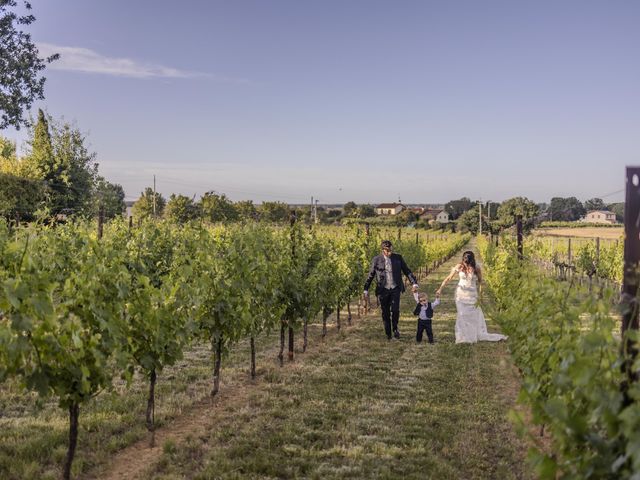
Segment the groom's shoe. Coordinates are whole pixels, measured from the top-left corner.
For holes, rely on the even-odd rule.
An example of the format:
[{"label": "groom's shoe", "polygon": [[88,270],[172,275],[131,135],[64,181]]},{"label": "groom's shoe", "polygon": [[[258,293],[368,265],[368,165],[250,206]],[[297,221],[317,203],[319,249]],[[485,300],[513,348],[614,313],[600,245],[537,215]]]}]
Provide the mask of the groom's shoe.
[{"label": "groom's shoe", "polygon": [[396,330],[398,329],[394,330],[393,335],[396,339],[399,339],[400,338],[400,334],[398,330]]}]

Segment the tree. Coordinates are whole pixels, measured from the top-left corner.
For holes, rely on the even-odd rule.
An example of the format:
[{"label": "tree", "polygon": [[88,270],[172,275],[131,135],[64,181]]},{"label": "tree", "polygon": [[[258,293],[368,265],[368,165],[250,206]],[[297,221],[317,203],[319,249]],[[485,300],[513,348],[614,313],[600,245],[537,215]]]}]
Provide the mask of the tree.
[{"label": "tree", "polygon": [[49,181],[57,176],[59,168],[55,163],[53,152],[53,147],[49,124],[49,117],[39,108],[37,121],[31,133],[31,138],[28,142],[30,147],[30,152],[26,161],[27,163],[25,174],[31,177]]},{"label": "tree", "polygon": [[30,108],[34,100],[44,99],[44,91],[45,77],[39,77],[39,72],[43,70],[47,64],[60,57],[56,54],[44,59],[38,58],[38,51],[29,34],[24,32],[20,27],[34,23],[35,17],[30,13],[31,7],[28,1],[23,2],[26,11],[24,16],[10,10],[18,5],[18,0],[0,0],[0,59],[0,130],[12,126],[19,130],[21,126],[28,125],[28,121],[23,117],[24,111]]},{"label": "tree", "polygon": [[311,205],[304,205],[295,209],[295,213],[297,221],[308,224],[313,222],[314,217],[313,216],[313,209]]},{"label": "tree", "polygon": [[44,199],[44,189],[42,183],[38,181],[9,174],[0,172],[0,216],[17,221],[28,221],[33,219],[34,215],[40,204]]},{"label": "tree", "polygon": [[570,197],[566,198],[560,197],[555,197],[551,199],[549,208],[550,220],[555,221],[575,221],[582,217],[586,214],[586,210],[580,201],[575,197]]},{"label": "tree", "polygon": [[98,166],[96,162],[96,153],[88,151],[85,137],[79,129],[68,123],[59,124],[51,121],[54,160],[61,167],[60,179],[55,179],[61,187],[60,196],[56,201],[58,208],[76,214],[85,215],[91,213],[93,196],[98,174]]},{"label": "tree", "polygon": [[620,222],[624,221],[624,202],[619,202],[621,203],[614,203],[607,205],[607,209],[612,212],[616,214],[616,220]]},{"label": "tree", "polygon": [[350,202],[345,203],[343,207],[343,213],[345,217],[355,216],[357,213],[358,207],[356,203],[352,201],[348,201]]},{"label": "tree", "polygon": [[457,200],[450,201],[445,205],[445,209],[449,215],[451,220],[455,220],[466,211],[467,211],[474,207],[477,204],[466,197],[462,197],[461,199]]},{"label": "tree", "polygon": [[200,206],[203,216],[212,222],[234,221],[239,219],[239,214],[233,203],[228,198],[225,194],[219,194],[212,192],[207,192],[201,197]]},{"label": "tree", "polygon": [[200,213],[199,208],[192,199],[186,196],[172,194],[169,199],[164,212],[165,217],[174,222],[182,224],[195,219],[199,217]]},{"label": "tree", "polygon": [[[136,218],[142,219],[154,216],[154,192],[152,188],[148,187],[141,193],[141,197],[134,203],[132,210],[132,215]],[[159,192],[155,192],[155,216],[158,217],[162,216],[166,204],[166,200]]]},{"label": "tree", "polygon": [[500,206],[500,202],[488,202],[488,210],[486,205],[483,206],[483,216],[487,216],[492,220],[497,218],[497,213]]},{"label": "tree", "polygon": [[126,210],[125,200],[124,202],[125,194],[122,185],[110,183],[102,177],[98,177],[96,180],[94,197],[95,196],[96,211],[102,208],[104,218],[109,219],[115,218],[123,215]]},{"label": "tree", "polygon": [[498,209],[498,219],[503,226],[510,226],[515,224],[515,217],[518,215],[522,215],[524,221],[528,223],[538,214],[538,206],[533,202],[525,197],[514,197],[503,202]]},{"label": "tree", "polygon": [[272,222],[278,222],[287,221],[290,216],[290,208],[286,203],[280,202],[274,201],[276,202],[263,202],[260,208],[261,216],[266,220]]},{"label": "tree", "polygon": [[250,220],[254,220],[258,218],[258,213],[256,208],[252,200],[246,200],[242,201],[236,202],[235,206],[237,210],[240,217],[244,219]]},{"label": "tree", "polygon": [[29,141],[30,151],[24,161],[23,174],[30,178],[44,181],[47,188],[47,198],[46,205],[53,214],[62,213],[85,214],[91,213],[94,188],[97,178],[97,166],[95,162],[96,154],[89,152],[85,144],[85,137],[78,129],[67,123],[56,124],[50,116],[39,110],[36,124],[32,131],[32,135]]},{"label": "tree", "polygon": [[598,210],[607,210],[607,207],[601,198],[593,198],[588,200],[584,202],[584,207],[587,212],[589,211]]},{"label": "tree", "polygon": [[419,216],[414,212],[408,209],[404,209],[395,217],[397,225],[403,226],[417,221]]},{"label": "tree", "polygon": [[[477,209],[473,209],[465,211],[456,221],[457,230],[463,233],[468,232],[474,234],[478,234],[479,224],[480,220],[479,218],[479,214]],[[482,221],[482,227],[484,232],[488,232],[488,225],[486,221],[486,217],[483,216]]]},{"label": "tree", "polygon": [[371,205],[367,204],[363,204],[358,207],[358,217],[363,218],[375,217],[375,208]]}]

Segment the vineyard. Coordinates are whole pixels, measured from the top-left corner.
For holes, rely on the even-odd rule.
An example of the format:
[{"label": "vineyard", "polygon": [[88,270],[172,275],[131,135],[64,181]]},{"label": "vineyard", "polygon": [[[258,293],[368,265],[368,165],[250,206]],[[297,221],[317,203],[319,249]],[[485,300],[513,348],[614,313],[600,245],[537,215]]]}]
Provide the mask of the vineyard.
[{"label": "vineyard", "polygon": [[626,356],[621,348],[620,319],[617,307],[622,269],[622,250],[614,242],[597,251],[595,242],[582,243],[574,254],[575,272],[599,276],[614,281],[615,289],[602,286],[597,295],[585,292],[571,274],[560,279],[539,268],[536,258],[558,263],[563,253],[547,242],[533,240],[524,250],[524,260],[519,260],[515,242],[504,237],[499,247],[483,239],[479,245],[487,267],[487,281],[496,303],[491,313],[509,338],[513,358],[521,373],[523,385],[520,400],[530,408],[533,423],[539,425],[539,433],[527,430],[525,417],[514,412],[512,418],[537,446],[532,454],[539,478],[635,478],[634,473],[640,471],[639,429],[640,409],[634,401],[640,397],[636,383],[625,389],[625,374],[622,369]]},{"label": "vineyard", "polygon": [[576,275],[580,284],[587,278],[590,285],[595,281],[599,285],[604,284],[613,289],[622,282],[623,262],[623,242],[618,240],[609,240],[582,238],[561,238],[535,237],[526,243],[525,255],[534,260],[542,267],[554,271],[559,278],[564,279],[571,275]]},{"label": "vineyard", "polygon": [[[283,365],[288,342],[287,359],[293,360],[296,333],[302,336],[301,353],[307,349],[309,323],[321,318],[321,339],[327,335],[327,320],[333,315],[337,329],[352,322],[352,303],[359,314],[370,308],[359,301],[370,258],[378,252],[380,237],[377,231],[322,229],[315,231],[294,223],[290,228],[256,225],[205,226],[198,224],[178,227],[168,223],[148,221],[133,229],[123,222],[112,222],[97,231],[89,224],[26,227],[16,230],[0,225],[0,280],[3,286],[0,302],[0,378],[4,383],[2,448],[0,466],[9,478],[56,478],[60,468],[65,479],[92,467],[86,462],[73,463],[85,406],[101,396],[123,396],[136,379],[146,379],[146,418],[128,418],[129,423],[144,422],[151,433],[155,430],[156,393],[159,374],[206,344],[212,350],[210,395],[217,395],[220,389],[220,373],[223,360],[238,342],[248,341],[251,349],[246,362],[251,378],[256,376],[256,353],[261,337],[280,331],[278,362]],[[21,409],[11,412],[17,402],[26,405],[47,405],[54,400],[68,417],[68,438],[36,438],[30,440],[50,442],[44,461],[34,462],[32,454],[11,436],[20,434]],[[422,277],[460,249],[470,237],[461,235],[442,235],[427,242],[418,237],[394,239],[395,246]],[[87,426],[88,430],[110,428],[100,423]],[[25,457],[32,460],[25,463],[13,461]],[[125,446],[109,444],[113,450]]]}]

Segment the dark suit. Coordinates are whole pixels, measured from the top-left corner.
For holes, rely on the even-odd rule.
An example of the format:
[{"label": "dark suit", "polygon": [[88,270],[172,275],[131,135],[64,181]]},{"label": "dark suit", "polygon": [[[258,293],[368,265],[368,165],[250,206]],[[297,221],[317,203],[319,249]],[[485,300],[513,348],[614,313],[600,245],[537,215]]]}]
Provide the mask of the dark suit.
[{"label": "dark suit", "polygon": [[395,284],[395,288],[387,288],[385,265],[386,265],[385,258],[383,254],[378,255],[373,258],[369,274],[365,283],[364,290],[368,291],[371,284],[374,278],[376,279],[376,294],[379,298],[385,332],[388,338],[391,338],[392,332],[396,332],[398,328],[400,295],[405,290],[402,278],[402,272],[406,275],[413,284],[418,284],[416,279],[406,264],[402,256],[395,253],[390,254],[392,277]]},{"label": "dark suit", "polygon": [[[432,326],[433,312],[433,308],[431,302],[428,301],[425,314],[427,318],[424,320],[418,317],[417,321],[418,323],[416,336],[416,340],[419,344],[422,341],[423,331],[426,331],[429,343],[434,343]],[[416,307],[413,313],[414,315],[419,316],[420,313],[423,306],[421,303],[417,303]]]}]

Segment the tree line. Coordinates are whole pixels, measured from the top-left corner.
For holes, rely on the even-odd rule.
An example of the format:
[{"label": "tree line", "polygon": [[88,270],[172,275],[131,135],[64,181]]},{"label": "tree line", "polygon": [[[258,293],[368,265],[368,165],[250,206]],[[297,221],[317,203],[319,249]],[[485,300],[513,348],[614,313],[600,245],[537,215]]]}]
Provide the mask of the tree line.
[{"label": "tree line", "polygon": [[456,231],[478,233],[481,221],[483,232],[496,233],[515,224],[515,216],[522,215],[526,228],[543,221],[561,221],[572,222],[583,218],[590,210],[602,210],[614,212],[618,221],[622,221],[624,210],[624,203],[616,203],[606,204],[601,198],[594,198],[581,202],[575,197],[553,197],[549,203],[537,203],[525,197],[516,197],[500,202],[489,202],[483,203],[465,197],[445,203],[445,210],[456,225]]}]

